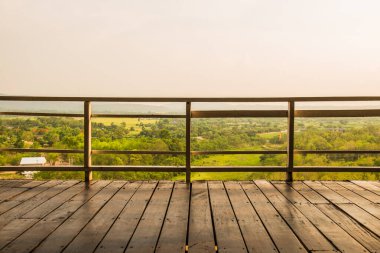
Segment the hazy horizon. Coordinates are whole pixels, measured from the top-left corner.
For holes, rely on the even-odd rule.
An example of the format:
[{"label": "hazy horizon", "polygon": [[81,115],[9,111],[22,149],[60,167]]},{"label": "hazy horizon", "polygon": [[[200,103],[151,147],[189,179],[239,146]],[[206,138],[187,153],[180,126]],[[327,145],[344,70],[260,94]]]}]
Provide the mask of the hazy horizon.
[{"label": "hazy horizon", "polygon": [[173,1],[113,1],[109,2],[84,0],[71,2],[41,0],[25,1],[0,0],[0,93],[9,95],[72,96],[116,96],[131,97],[135,96],[232,97],[327,96],[380,96],[380,35],[378,28],[380,21],[380,2],[375,0],[361,1],[350,0],[310,1],[299,0],[279,1],[270,0],[266,1]]}]

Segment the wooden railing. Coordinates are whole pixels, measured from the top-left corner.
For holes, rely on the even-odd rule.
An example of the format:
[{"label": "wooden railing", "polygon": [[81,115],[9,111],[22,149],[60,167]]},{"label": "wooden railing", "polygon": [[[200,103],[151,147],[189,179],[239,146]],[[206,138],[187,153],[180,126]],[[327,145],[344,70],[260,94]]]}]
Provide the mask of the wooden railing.
[{"label": "wooden railing", "polygon": [[[380,97],[302,97],[238,98],[148,98],[142,97],[138,98],[106,97],[44,97],[22,96],[0,96],[0,101],[25,101],[84,102],[84,114],[70,113],[13,112],[0,112],[0,115],[33,116],[79,117],[84,119],[84,149],[45,149],[1,148],[0,152],[30,152],[53,153],[84,153],[84,166],[45,166],[41,167],[25,166],[0,166],[0,171],[23,171],[28,170],[51,171],[85,171],[85,181],[89,182],[92,177],[92,171],[144,171],[167,172],[186,172],[186,181],[190,182],[192,172],[286,172],[288,182],[293,180],[292,172],[380,172],[380,167],[358,166],[354,167],[344,166],[335,167],[327,166],[294,166],[294,154],[380,154],[380,150],[294,150],[294,117],[380,117],[380,109],[352,110],[296,110],[296,102],[331,102],[354,101],[380,101]],[[268,150],[236,151],[191,151],[191,118],[221,118],[225,117],[249,117],[272,118],[287,118],[288,123],[287,136],[287,150]],[[100,150],[92,150],[91,143],[91,120],[96,117],[103,118],[186,118],[186,151],[162,151]],[[186,104],[186,113],[182,115],[172,114],[167,115],[153,114],[93,114],[91,108],[92,102],[181,102]],[[191,166],[191,156],[208,154],[287,154],[287,166]],[[185,166],[105,166],[92,165],[91,160],[92,154],[148,154],[185,155],[186,159]],[[219,111],[195,111],[191,109],[191,103],[206,102],[210,103],[223,102],[285,102],[289,105],[287,110],[241,110]]]}]

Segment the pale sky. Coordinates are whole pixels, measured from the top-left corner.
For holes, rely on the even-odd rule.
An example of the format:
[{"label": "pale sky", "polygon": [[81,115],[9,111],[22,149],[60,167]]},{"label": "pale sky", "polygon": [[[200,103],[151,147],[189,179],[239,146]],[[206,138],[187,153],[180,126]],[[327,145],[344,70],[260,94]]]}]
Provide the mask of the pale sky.
[{"label": "pale sky", "polygon": [[0,93],[12,95],[97,96],[163,96],[200,97],[217,96],[240,97],[277,96],[309,96],[380,95],[380,0],[374,0],[204,0],[32,0],[0,0]]}]

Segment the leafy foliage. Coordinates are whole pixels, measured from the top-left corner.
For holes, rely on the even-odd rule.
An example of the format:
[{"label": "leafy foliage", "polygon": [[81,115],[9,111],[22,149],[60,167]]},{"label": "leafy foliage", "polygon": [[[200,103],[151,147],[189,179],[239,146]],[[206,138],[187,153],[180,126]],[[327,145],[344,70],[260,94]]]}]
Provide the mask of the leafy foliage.
[{"label": "leafy foliage", "polygon": [[[286,119],[260,119],[245,118],[241,119],[193,119],[192,124],[191,150],[286,150],[287,140],[287,124]],[[101,122],[98,118],[92,125],[92,148],[99,150],[142,150],[185,151],[185,119],[179,119],[130,119]],[[346,118],[348,119],[296,119],[295,148],[301,150],[380,150],[380,122],[379,118],[363,119]],[[9,117],[5,116],[0,118],[0,147],[82,149],[83,145],[83,121],[71,118],[47,117]],[[358,154],[325,154],[321,155],[295,155],[295,165],[322,166],[380,166],[380,157],[374,155]],[[243,165],[282,166],[286,165],[286,155],[198,155],[192,157],[192,165]],[[185,157],[181,155],[117,155],[103,154],[93,156],[92,163],[98,165],[185,165]],[[50,165],[79,165],[83,164],[83,154],[49,154],[28,153],[20,154],[2,152],[0,156],[0,165],[18,165],[23,156],[45,156]],[[184,179],[184,173],[126,172],[96,172],[93,177],[107,179]],[[277,179],[283,179],[284,173],[275,173],[264,172],[260,173],[194,173],[193,178],[198,179],[254,179],[258,178]],[[295,178],[302,179],[318,179],[322,180],[335,179],[379,179],[379,173],[295,173]],[[56,178],[83,178],[83,172],[39,172],[35,177],[43,179]]]}]

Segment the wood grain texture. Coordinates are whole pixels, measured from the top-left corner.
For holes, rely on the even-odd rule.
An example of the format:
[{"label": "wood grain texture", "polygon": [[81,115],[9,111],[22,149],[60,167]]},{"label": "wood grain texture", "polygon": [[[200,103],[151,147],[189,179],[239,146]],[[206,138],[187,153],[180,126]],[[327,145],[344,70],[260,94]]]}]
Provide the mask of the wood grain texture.
[{"label": "wood grain texture", "polygon": [[156,252],[168,253],[173,252],[184,252],[186,248],[187,228],[188,223],[190,191],[190,187],[187,183],[176,182],[173,191],[171,199],[169,204],[167,213],[162,229],[159,240],[156,247]]},{"label": "wood grain texture", "polygon": [[297,236],[301,240],[305,246],[309,251],[330,251],[335,250],[334,246],[330,244],[324,236],[297,208],[276,189],[273,185],[266,181],[261,180],[259,181],[255,181],[255,183],[266,196],[282,217]]},{"label": "wood grain texture", "polygon": [[304,181],[291,182],[258,180],[254,181],[196,181],[191,183],[166,181],[93,181],[88,184],[74,180],[66,181],[56,180],[46,181],[0,180],[0,192],[9,192],[7,199],[0,204],[0,253],[7,252],[86,252],[116,253],[133,252],[269,252],[380,252],[380,208],[377,202],[378,181]]},{"label": "wood grain texture", "polygon": [[207,253],[215,252],[215,247],[216,243],[214,237],[212,218],[209,200],[208,188],[206,182],[192,182],[191,200],[190,209],[189,223],[188,240],[188,244],[189,252],[209,252]]},{"label": "wood grain texture", "polygon": [[210,197],[211,209],[213,217],[216,239],[218,247],[218,252],[248,252],[243,238],[236,218],[227,195],[226,191],[222,182],[209,182],[208,184]]},{"label": "wood grain texture", "polygon": [[247,246],[248,252],[278,252],[278,251],[266,229],[262,223],[258,215],[251,204],[248,198],[244,192],[239,182],[234,182],[230,181],[225,183],[225,187],[227,191],[229,198],[237,219],[238,223]]},{"label": "wood grain texture", "polygon": [[169,203],[174,185],[173,182],[160,182],[157,187],[140,221],[137,226],[136,230],[133,235],[127,247],[126,252],[154,252],[156,247],[156,246],[166,214]]},{"label": "wood grain texture", "polygon": [[104,188],[93,198],[92,198],[82,206],[52,233],[46,238],[44,242],[35,249],[35,252],[61,252],[75,237],[82,229],[92,218],[126,182],[120,182],[116,181],[111,183]]},{"label": "wood grain texture", "polygon": [[146,208],[149,203],[153,193],[157,185],[157,182],[144,182],[132,197],[118,217],[115,221],[110,229],[106,235],[96,249],[95,252],[113,252],[117,253],[118,252],[122,253],[125,249],[129,242],[144,212]]},{"label": "wood grain texture", "polygon": [[244,182],[242,186],[249,199],[259,216],[263,224],[266,228],[268,232],[273,240],[277,248],[281,252],[307,252],[302,243],[297,237],[281,216],[257,186],[251,182]]}]

